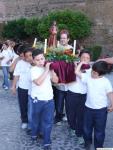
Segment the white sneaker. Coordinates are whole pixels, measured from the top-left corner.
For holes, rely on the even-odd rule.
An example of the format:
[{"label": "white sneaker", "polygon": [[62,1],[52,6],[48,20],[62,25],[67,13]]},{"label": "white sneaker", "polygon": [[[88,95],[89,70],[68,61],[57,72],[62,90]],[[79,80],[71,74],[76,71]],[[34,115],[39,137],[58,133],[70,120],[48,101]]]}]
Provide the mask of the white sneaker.
[{"label": "white sneaker", "polygon": [[62,124],[61,120],[60,122],[57,122],[56,124],[57,126],[61,126]]},{"label": "white sneaker", "polygon": [[85,143],[83,137],[78,137],[78,143],[81,145]]},{"label": "white sneaker", "polygon": [[67,117],[65,117],[67,116],[63,117],[63,121],[67,121]]},{"label": "white sneaker", "polygon": [[5,91],[6,90],[10,89],[8,87],[4,87]]},{"label": "white sneaker", "polygon": [[71,136],[75,136],[76,134],[75,135],[75,130],[69,128],[69,132]]},{"label": "white sneaker", "polygon": [[27,123],[22,123],[21,129],[22,128],[23,129],[27,129],[28,125]]}]

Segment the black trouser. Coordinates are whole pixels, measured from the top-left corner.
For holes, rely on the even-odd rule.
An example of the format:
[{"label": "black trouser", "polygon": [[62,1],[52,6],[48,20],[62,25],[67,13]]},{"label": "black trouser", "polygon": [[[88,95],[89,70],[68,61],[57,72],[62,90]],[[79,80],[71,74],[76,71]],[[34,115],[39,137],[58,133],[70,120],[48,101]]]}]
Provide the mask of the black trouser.
[{"label": "black trouser", "polygon": [[14,76],[13,78],[13,72],[9,72],[10,78],[10,80],[13,80]]},{"label": "black trouser", "polygon": [[82,94],[74,93],[70,91],[67,92],[66,106],[66,110],[68,122],[71,129],[76,130],[76,133],[78,137],[82,136],[83,134],[83,121],[84,111],[86,98],[86,94]]},{"label": "black trouser", "polygon": [[18,87],[18,97],[20,110],[22,123],[27,123],[28,121],[28,90],[24,89]]},{"label": "black trouser", "polygon": [[63,114],[64,110],[64,103],[66,98],[67,92],[68,91],[63,91],[59,90],[54,87],[53,88],[54,92],[55,106],[56,114],[55,118],[56,122],[62,121],[63,116],[64,118],[64,112]]},{"label": "black trouser", "polygon": [[97,109],[93,109],[86,107],[85,106],[84,121],[84,138],[86,145],[89,144],[93,143],[92,142],[92,133],[94,128],[94,145],[95,149],[98,148],[102,148],[104,143],[105,135],[106,122],[107,118],[107,108]]}]

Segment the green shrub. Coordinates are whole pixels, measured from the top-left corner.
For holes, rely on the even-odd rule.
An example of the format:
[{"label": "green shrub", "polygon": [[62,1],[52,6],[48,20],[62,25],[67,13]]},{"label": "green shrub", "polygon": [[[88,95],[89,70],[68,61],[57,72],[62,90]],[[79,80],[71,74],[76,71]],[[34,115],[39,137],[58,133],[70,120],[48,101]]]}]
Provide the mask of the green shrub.
[{"label": "green shrub", "polygon": [[63,10],[61,11],[57,11],[51,12],[46,16],[41,18],[40,21],[39,25],[38,25],[37,29],[41,38],[43,39],[48,37],[50,33],[49,34],[49,29],[51,25],[54,20],[57,22],[57,25],[60,32],[62,29],[68,29],[70,34],[70,38],[71,40],[84,38],[85,37],[89,35],[91,31],[91,23],[87,16],[84,13],[75,11],[67,10]]},{"label": "green shrub", "polygon": [[93,46],[89,48],[86,49],[89,49],[91,51],[92,57],[92,61],[96,61],[100,56],[102,51],[102,47],[98,45],[94,45],[96,46]]},{"label": "green shrub", "polygon": [[24,39],[28,36],[25,31],[25,23],[26,19],[25,18],[21,18],[21,19],[10,21],[8,21],[8,23],[4,25],[3,32],[2,31],[2,36],[7,38]]},{"label": "green shrub", "polygon": [[[91,23],[87,16],[84,13],[75,11],[67,10],[63,10],[61,11],[56,11],[48,13],[48,15],[41,18],[40,19],[36,18],[25,19],[23,18],[17,20],[9,21],[4,27],[2,35],[7,38],[13,38],[24,39],[30,37],[38,37],[38,40],[44,40],[44,39],[49,37],[50,33],[49,34],[49,30],[54,20],[57,22],[57,25],[60,32],[62,29],[66,29],[69,30],[71,40],[77,39],[78,40],[83,38],[89,35],[91,31]],[[59,37],[59,32],[58,35]]]},{"label": "green shrub", "polygon": [[39,21],[39,19],[37,18],[29,18],[31,19],[26,19],[25,24],[25,30],[26,34],[30,36],[31,37],[33,37],[38,36],[38,32],[37,28]]}]

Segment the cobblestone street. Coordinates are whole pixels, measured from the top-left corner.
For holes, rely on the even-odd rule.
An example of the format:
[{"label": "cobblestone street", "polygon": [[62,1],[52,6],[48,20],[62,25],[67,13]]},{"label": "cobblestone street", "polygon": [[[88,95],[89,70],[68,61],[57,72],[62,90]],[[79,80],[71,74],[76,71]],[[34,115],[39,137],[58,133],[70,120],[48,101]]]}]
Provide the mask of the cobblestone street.
[{"label": "cobblestone street", "polygon": [[[34,144],[33,145],[30,138],[31,137],[26,134],[26,131],[24,131],[20,128],[21,124],[20,120],[18,104],[17,97],[11,94],[11,91],[6,91],[1,88],[1,84],[2,78],[0,74],[0,150],[42,150],[41,144],[36,143]],[[55,126],[53,127],[52,136],[52,150],[76,150],[83,149],[79,147],[77,143],[77,139],[73,136],[74,137],[70,136],[68,129],[68,126],[66,122],[63,122],[61,126]],[[108,119],[106,131],[106,137],[105,141],[104,146],[108,148],[112,148],[113,146],[113,113],[111,113],[108,115]],[[113,84],[113,74],[109,76],[109,78],[112,82]]]}]

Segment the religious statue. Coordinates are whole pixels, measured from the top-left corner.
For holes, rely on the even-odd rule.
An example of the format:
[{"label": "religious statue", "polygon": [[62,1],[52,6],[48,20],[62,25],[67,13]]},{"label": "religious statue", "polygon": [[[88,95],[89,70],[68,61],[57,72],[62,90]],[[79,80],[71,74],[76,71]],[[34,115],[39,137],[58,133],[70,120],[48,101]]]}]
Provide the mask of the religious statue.
[{"label": "religious statue", "polygon": [[53,48],[57,47],[57,34],[58,30],[57,25],[55,20],[52,25],[52,27],[51,25],[49,32],[50,30],[50,36],[48,40],[48,46],[51,47],[55,47]]},{"label": "religious statue", "polygon": [[[69,83],[73,81],[75,81],[75,75],[74,71],[75,67],[73,61],[74,59],[75,61],[76,57],[72,55],[72,51],[73,47],[72,46],[68,44],[69,38],[69,33],[68,31],[64,29],[65,30],[61,30],[60,35],[60,40],[59,45],[54,51],[54,48],[52,48],[52,52],[51,50],[47,55],[48,55],[50,59],[50,56],[52,56],[51,59],[53,63],[50,65],[50,69],[53,69],[56,73],[59,78],[59,83]],[[57,46],[56,44],[55,46]],[[51,55],[52,54],[54,55]]]}]

